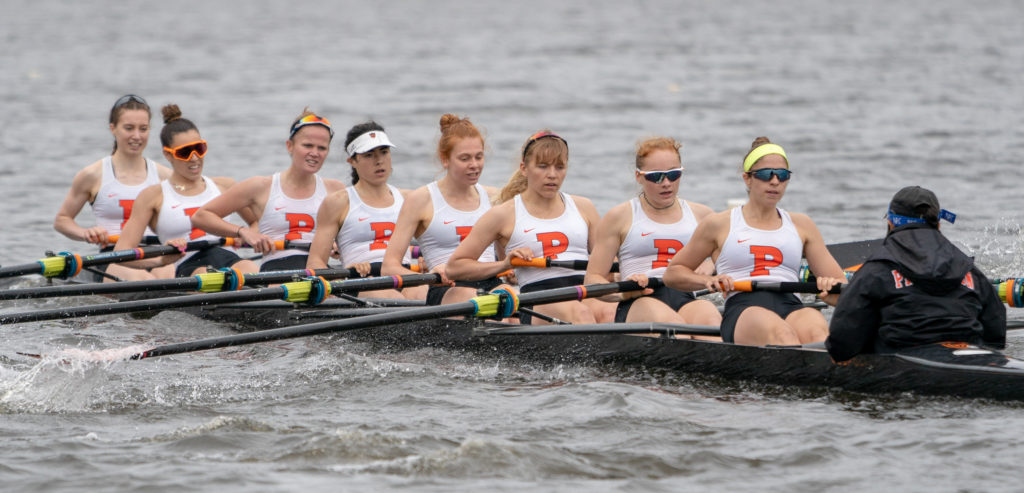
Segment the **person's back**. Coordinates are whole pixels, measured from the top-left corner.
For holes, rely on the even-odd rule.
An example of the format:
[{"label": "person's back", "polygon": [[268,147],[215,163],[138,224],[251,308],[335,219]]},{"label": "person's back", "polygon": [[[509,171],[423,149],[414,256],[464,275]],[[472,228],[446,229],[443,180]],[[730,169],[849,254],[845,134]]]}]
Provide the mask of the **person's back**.
[{"label": "person's back", "polygon": [[832,317],[826,346],[835,361],[844,361],[860,353],[877,352],[892,352],[902,348],[937,342],[952,341],[1001,346],[1005,343],[1005,309],[990,282],[969,257],[947,240],[938,229],[938,218],[946,212],[940,210],[934,194],[920,187],[906,187],[894,196],[889,212],[889,232],[885,240],[856,273],[852,282],[843,291]]}]

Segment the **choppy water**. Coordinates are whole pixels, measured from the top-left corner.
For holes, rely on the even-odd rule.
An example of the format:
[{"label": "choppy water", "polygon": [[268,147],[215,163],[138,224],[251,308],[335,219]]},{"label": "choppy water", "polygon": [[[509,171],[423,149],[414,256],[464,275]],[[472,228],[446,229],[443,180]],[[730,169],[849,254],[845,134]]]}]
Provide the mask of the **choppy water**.
[{"label": "choppy water", "polygon": [[[786,146],[796,173],[783,206],[812,214],[829,243],[881,236],[883,209],[894,190],[913,183],[932,188],[960,220],[943,229],[994,276],[1021,275],[1019,157],[1024,149],[1024,96],[1017,82],[1024,59],[1023,7],[1016,1],[781,2],[268,2],[36,2],[2,1],[0,67],[0,265],[28,262],[49,250],[83,251],[49,226],[75,172],[110,150],[106,116],[115,98],[133,91],[157,106],[175,101],[211,143],[207,172],[239,178],[271,173],[287,164],[284,143],[288,125],[307,104],[343,129],[371,116],[385,125],[397,144],[394,184],[412,188],[434,178],[438,118],[447,111],[470,116],[489,133],[487,184],[500,185],[511,172],[519,144],[539,128],[550,127],[568,138],[572,153],[567,191],[590,196],[602,212],[634,193],[628,171],[635,140],[658,133],[684,141],[685,197],[719,208],[744,193],[735,171],[752,138],[763,134]],[[0,484],[9,491],[187,490],[297,491],[319,486],[336,490],[693,490],[848,491],[880,486],[909,491],[1018,491],[1022,413],[1016,404],[903,395],[875,397],[823,390],[800,390],[581,366],[550,367],[427,350],[382,353],[341,338],[315,338],[137,362],[59,364],[61,357],[40,362],[15,354],[172,342],[232,333],[232,327],[165,312],[151,319],[112,317],[0,326]],[[337,148],[324,172],[343,179],[349,172]],[[49,307],[65,301],[4,303],[4,312]],[[147,154],[160,158],[155,130]]]}]

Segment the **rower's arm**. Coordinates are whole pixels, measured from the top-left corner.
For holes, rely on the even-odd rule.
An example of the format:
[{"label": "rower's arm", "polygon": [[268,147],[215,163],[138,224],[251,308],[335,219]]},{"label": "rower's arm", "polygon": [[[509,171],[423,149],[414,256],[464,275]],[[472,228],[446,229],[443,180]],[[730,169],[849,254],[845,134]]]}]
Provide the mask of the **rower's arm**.
[{"label": "rower's arm", "polygon": [[75,219],[86,203],[92,200],[99,186],[100,177],[97,172],[100,168],[93,165],[78,172],[73,179],[72,184],[61,206],[56,215],[53,223],[55,230],[73,240],[99,244],[106,243],[107,233],[104,229],[98,226],[87,228],[78,225]]},{"label": "rower's arm", "polygon": [[306,269],[322,269],[327,267],[330,256],[334,246],[337,235],[348,212],[349,202],[347,191],[343,189],[327,196],[321,204],[316,219],[316,230],[310,247]]},{"label": "rower's arm", "polygon": [[[222,237],[233,237],[237,235],[239,226],[222,219],[231,214],[250,207],[254,201],[253,197],[259,192],[257,179],[262,177],[255,177],[230,186],[223,186],[221,182],[217,184],[224,192],[205,204],[191,216],[192,225],[210,234]],[[248,223],[252,223],[252,209],[247,213],[250,217],[242,217]]]},{"label": "rower's arm", "polygon": [[509,258],[492,262],[480,262],[479,258],[486,248],[491,247],[496,241],[499,245],[506,243],[515,219],[513,206],[513,202],[506,202],[487,211],[476,223],[467,237],[463,240],[450,257],[446,267],[446,274],[449,279],[473,281],[492,278],[512,267]]},{"label": "rower's arm", "polygon": [[[718,247],[719,230],[723,227],[721,212],[699,222],[689,241],[684,246],[671,260],[662,278],[666,286],[682,291],[694,291],[703,289],[714,280],[714,276],[697,273],[695,270],[708,258],[713,254]],[[728,210],[724,217],[724,227],[729,228]]]},{"label": "rower's arm", "polygon": [[[159,211],[162,205],[163,194],[161,185],[155,184],[143,189],[137,197],[133,205],[132,213],[122,229],[119,239],[114,247],[115,251],[125,250],[135,248],[139,245],[145,233],[147,226],[151,226],[155,232]],[[122,265],[138,268],[153,268],[172,263],[182,256],[175,253],[175,255],[168,255],[122,263]]]},{"label": "rower's arm", "polygon": [[[585,279],[586,284],[609,282],[610,271],[615,258],[623,241],[623,231],[627,231],[631,220],[630,202],[618,205],[609,210],[596,226],[596,237],[588,262]],[[616,293],[600,298],[604,301],[615,302],[622,300],[621,294]]]},{"label": "rower's arm", "polygon": [[[381,266],[381,275],[398,275],[411,274],[414,272],[402,266],[402,261],[414,235],[423,223],[423,214],[432,214],[432,205],[428,191],[424,186],[410,194],[404,201],[396,221],[396,225],[388,244]],[[430,224],[428,219],[425,224]]]}]

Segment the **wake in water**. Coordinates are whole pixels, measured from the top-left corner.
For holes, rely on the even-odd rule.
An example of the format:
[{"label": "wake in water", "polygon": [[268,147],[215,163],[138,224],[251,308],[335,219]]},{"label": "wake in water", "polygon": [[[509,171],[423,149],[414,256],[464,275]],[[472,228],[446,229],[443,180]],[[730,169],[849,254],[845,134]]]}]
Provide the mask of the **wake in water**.
[{"label": "wake in water", "polygon": [[120,362],[127,361],[130,356],[147,348],[142,346],[132,346],[123,348],[89,351],[75,348],[67,349],[44,355],[37,364],[9,381],[0,382],[0,412],[10,413],[19,412],[74,412],[87,410],[91,403],[95,388],[109,381],[112,375],[111,368]]}]

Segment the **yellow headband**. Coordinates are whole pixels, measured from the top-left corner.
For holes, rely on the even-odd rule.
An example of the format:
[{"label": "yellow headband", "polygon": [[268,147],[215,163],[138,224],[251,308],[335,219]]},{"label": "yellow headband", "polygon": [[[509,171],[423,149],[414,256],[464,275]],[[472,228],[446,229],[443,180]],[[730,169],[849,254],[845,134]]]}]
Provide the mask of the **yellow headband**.
[{"label": "yellow headband", "polygon": [[767,155],[774,154],[781,155],[786,161],[788,168],[788,159],[783,148],[779,145],[768,143],[757,147],[746,157],[743,164],[744,172],[748,172],[755,163],[761,158]]}]

